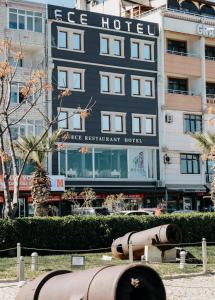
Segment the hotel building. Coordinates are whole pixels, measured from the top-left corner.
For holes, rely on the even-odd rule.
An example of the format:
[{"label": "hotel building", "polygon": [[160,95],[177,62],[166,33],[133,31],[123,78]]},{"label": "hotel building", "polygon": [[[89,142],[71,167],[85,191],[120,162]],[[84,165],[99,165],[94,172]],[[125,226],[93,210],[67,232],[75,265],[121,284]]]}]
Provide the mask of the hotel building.
[{"label": "hotel building", "polygon": [[[48,10],[49,61],[52,70],[52,81],[55,85],[52,95],[52,106],[49,113],[56,116],[59,109],[59,103],[58,96],[60,91],[68,87],[71,91],[71,95],[64,98],[59,120],[58,127],[69,133],[65,149],[53,154],[52,158],[51,173],[66,176],[66,188],[74,187],[79,192],[85,187],[92,187],[97,194],[97,205],[101,205],[103,199],[109,194],[124,193],[133,206],[142,207],[146,198],[157,199],[158,187],[160,180],[159,157],[157,81],[157,49],[158,27],[155,23],[96,13],[54,6],[49,5]],[[81,109],[77,114],[77,107],[85,108],[91,99],[91,103],[95,103],[90,114],[87,118],[81,118]],[[87,147],[87,152],[83,154],[79,151],[83,146]]]}]

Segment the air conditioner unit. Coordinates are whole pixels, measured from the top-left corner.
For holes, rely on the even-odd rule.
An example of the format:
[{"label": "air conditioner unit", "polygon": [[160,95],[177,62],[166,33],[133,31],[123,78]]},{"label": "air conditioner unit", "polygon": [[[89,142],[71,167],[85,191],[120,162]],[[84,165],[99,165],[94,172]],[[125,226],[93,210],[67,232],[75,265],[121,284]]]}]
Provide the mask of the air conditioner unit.
[{"label": "air conditioner unit", "polygon": [[172,123],[173,121],[173,115],[167,114],[165,116],[165,122],[168,123]]},{"label": "air conditioner unit", "polygon": [[164,163],[165,164],[170,164],[170,158],[166,153],[163,157]]}]

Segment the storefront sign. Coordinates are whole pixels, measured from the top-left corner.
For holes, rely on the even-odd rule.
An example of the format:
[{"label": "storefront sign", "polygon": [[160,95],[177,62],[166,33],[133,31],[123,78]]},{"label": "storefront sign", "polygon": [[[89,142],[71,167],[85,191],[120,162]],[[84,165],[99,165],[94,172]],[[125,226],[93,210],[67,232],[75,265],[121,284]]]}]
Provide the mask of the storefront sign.
[{"label": "storefront sign", "polygon": [[[65,191],[65,177],[56,175],[57,176],[52,175],[54,176],[49,176],[49,177],[51,181],[51,191]],[[32,182],[32,175],[22,175],[20,179],[20,185],[19,190],[22,191],[29,191],[31,190]],[[13,190],[14,180],[13,181],[13,176],[10,176],[9,183],[9,187],[11,191]],[[0,179],[0,191],[3,191],[3,187],[4,183],[3,181],[3,177],[1,174]]]},{"label": "storefront sign", "polygon": [[202,24],[198,24],[197,27],[197,33],[202,36],[208,37],[215,38],[215,27],[209,26]]},{"label": "storefront sign", "polygon": [[79,10],[59,7],[59,6],[48,5],[48,18],[60,21],[67,22],[71,24],[76,24],[80,25],[106,29],[118,31],[130,32],[135,33],[141,35],[158,36],[158,25],[153,23],[141,21],[119,17],[111,16]]},{"label": "storefront sign", "polygon": [[128,144],[145,144],[145,142],[143,138],[138,138],[118,137],[100,136],[93,136],[89,135],[81,136],[83,135],[72,134],[71,137],[70,137],[72,141],[81,142],[105,142],[119,144],[125,143]]}]

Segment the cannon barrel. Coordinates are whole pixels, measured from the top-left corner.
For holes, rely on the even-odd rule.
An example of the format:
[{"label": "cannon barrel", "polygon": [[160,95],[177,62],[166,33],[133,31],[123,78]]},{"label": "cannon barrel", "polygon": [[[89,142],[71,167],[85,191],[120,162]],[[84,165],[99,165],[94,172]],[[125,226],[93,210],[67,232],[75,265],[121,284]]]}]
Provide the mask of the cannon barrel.
[{"label": "cannon barrel", "polygon": [[170,249],[175,247],[169,244],[176,244],[181,242],[182,238],[181,230],[176,225],[170,224],[160,226],[156,227],[144,231],[138,232],[132,232],[128,233],[122,237],[116,239],[112,244],[112,255],[116,258],[123,259],[127,259],[129,255],[129,243],[132,242],[133,251],[133,255],[134,259],[140,259],[144,252],[144,247],[147,245],[154,245],[161,250],[165,250]]},{"label": "cannon barrel", "polygon": [[36,279],[31,281],[22,287],[17,295],[16,300],[68,300],[140,300],[165,300],[166,296],[165,289],[161,279],[157,273],[152,269],[146,266],[139,264],[131,264],[133,265],[110,266],[100,267],[83,271],[75,272],[71,272],[63,270],[54,271],[41,276]]}]

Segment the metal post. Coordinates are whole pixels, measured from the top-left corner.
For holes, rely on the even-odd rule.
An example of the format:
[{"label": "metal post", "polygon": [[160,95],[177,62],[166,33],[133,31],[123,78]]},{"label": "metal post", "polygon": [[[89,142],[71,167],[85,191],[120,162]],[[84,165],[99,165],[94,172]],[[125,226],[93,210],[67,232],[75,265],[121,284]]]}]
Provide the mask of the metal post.
[{"label": "metal post", "polygon": [[133,248],[132,241],[129,241],[129,262],[132,263],[133,263]]},{"label": "metal post", "polygon": [[183,249],[181,252],[180,250],[180,263],[179,267],[180,269],[184,269],[185,267],[186,253]]},{"label": "metal post", "polygon": [[18,277],[18,281],[22,281],[26,280],[23,278],[25,278],[24,271],[24,257],[22,256],[20,257],[19,266],[18,264],[19,268]]},{"label": "metal post", "polygon": [[19,270],[20,266],[19,268],[21,253],[21,244],[19,243],[17,243],[17,278],[19,281]]},{"label": "metal post", "polygon": [[206,240],[204,237],[202,240],[202,254],[203,268],[203,272],[204,274],[207,273],[207,247]]},{"label": "metal post", "polygon": [[38,271],[38,253],[37,252],[33,252],[31,255],[31,271],[34,271],[32,272],[37,271]]}]

